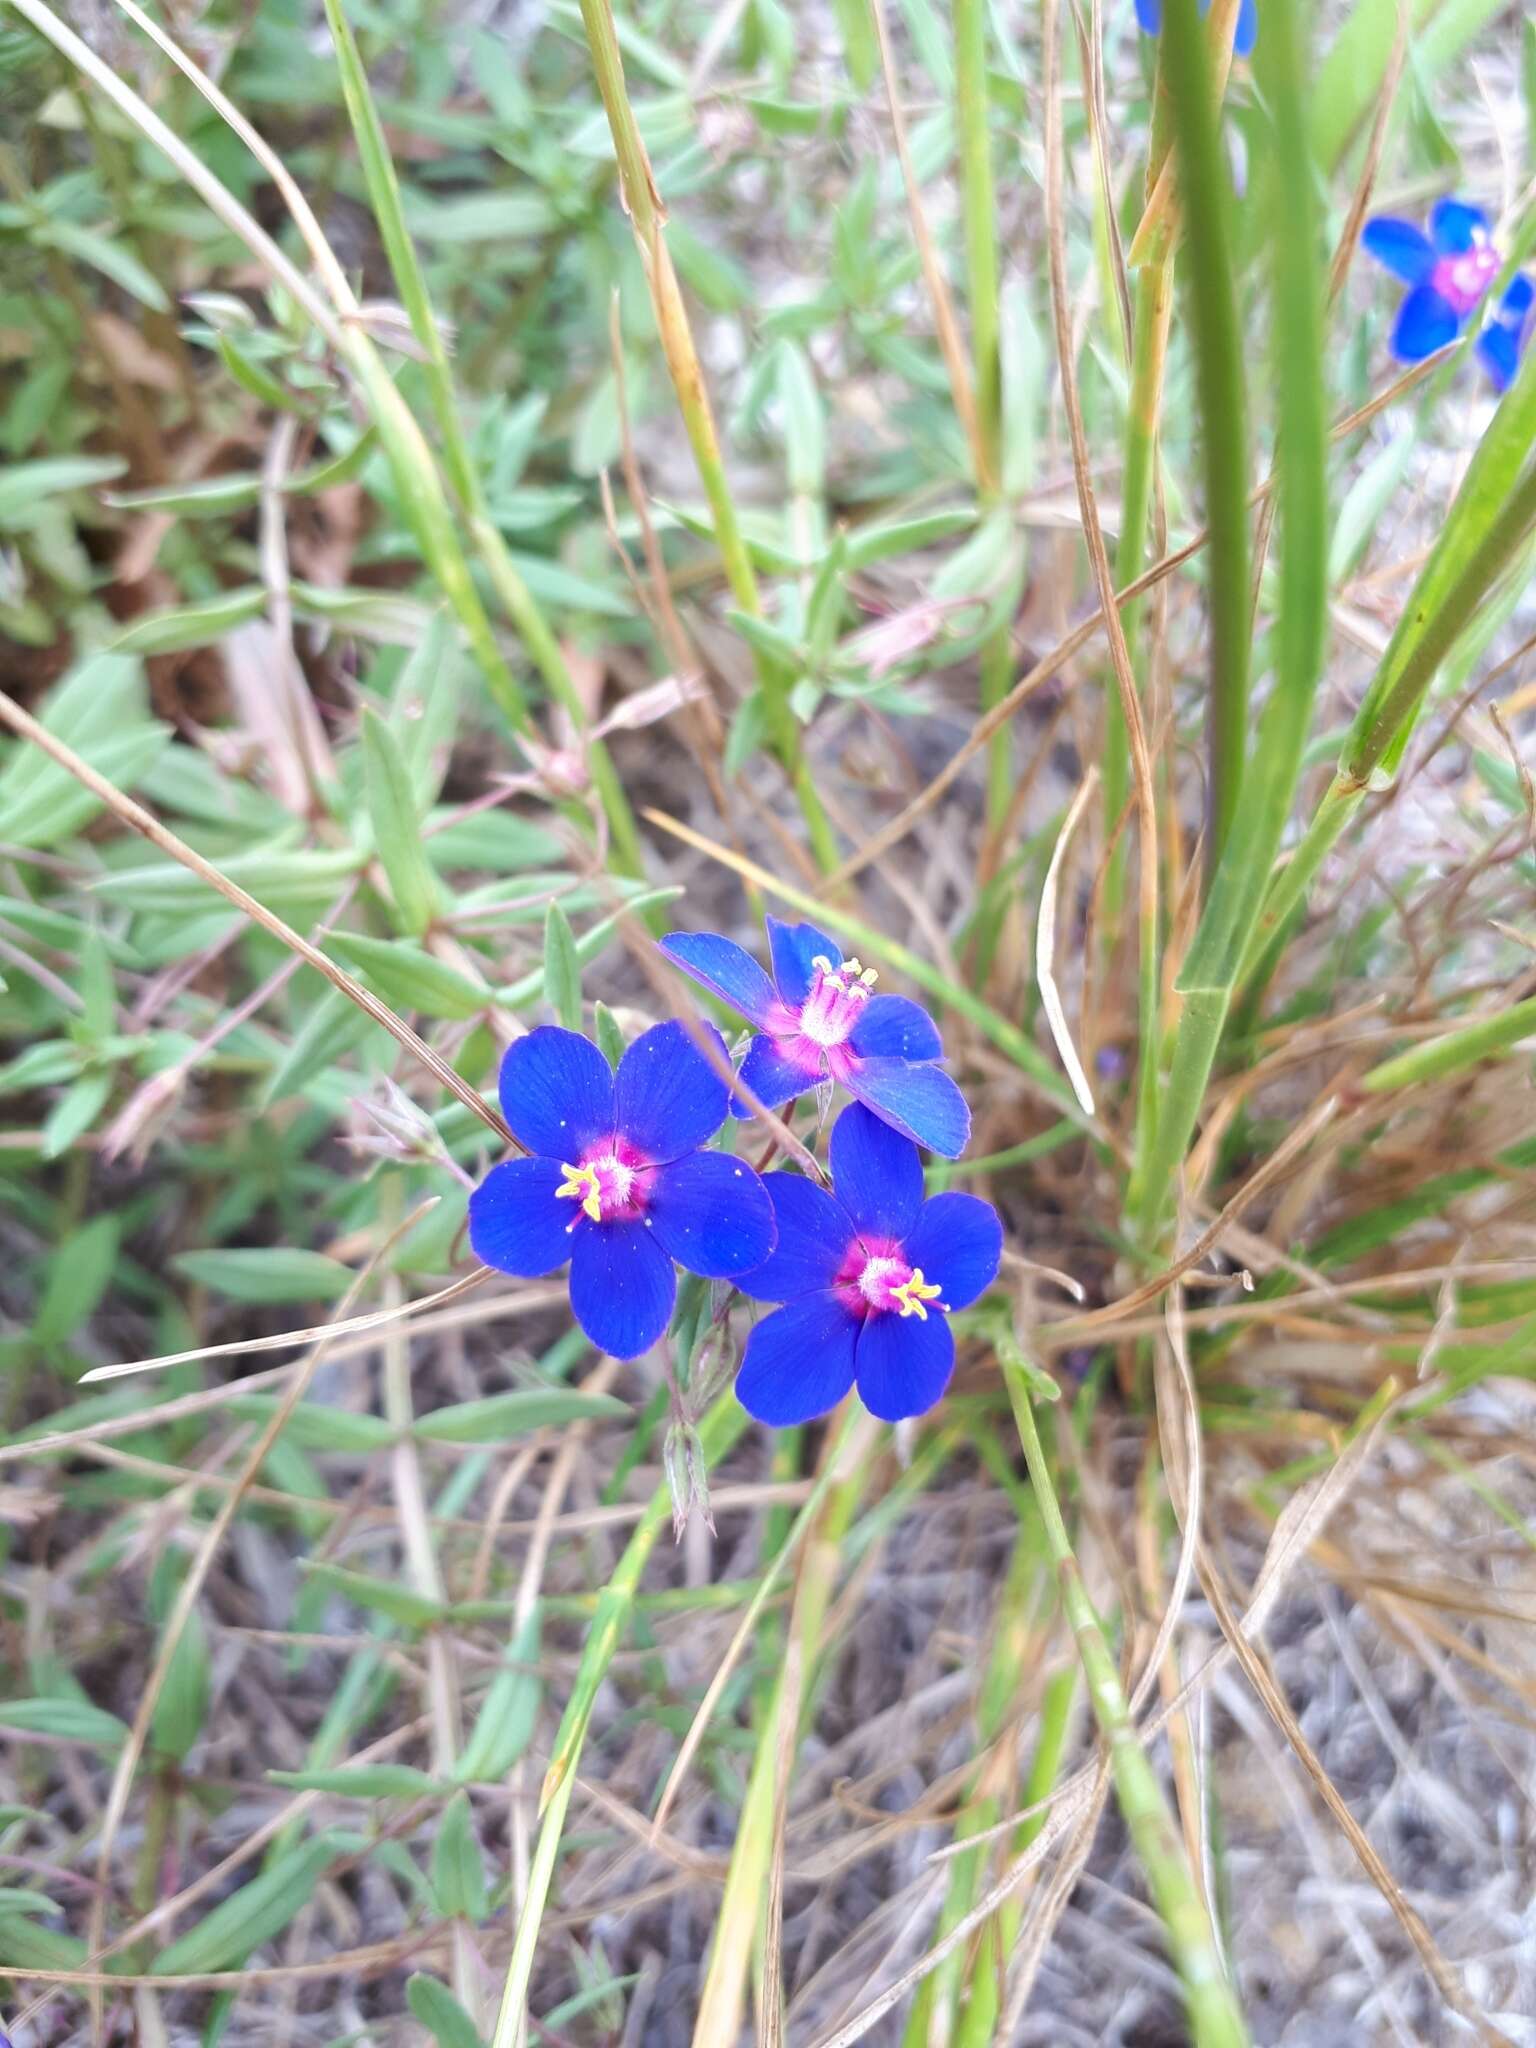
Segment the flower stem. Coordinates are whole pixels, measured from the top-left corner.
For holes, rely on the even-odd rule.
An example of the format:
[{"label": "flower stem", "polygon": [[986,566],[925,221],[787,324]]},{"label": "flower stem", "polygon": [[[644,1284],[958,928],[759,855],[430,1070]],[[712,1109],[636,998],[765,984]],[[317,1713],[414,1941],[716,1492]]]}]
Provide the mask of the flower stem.
[{"label": "flower stem", "polygon": [[1093,1710],[1109,1750],[1118,1802],[1147,1879],[1183,1988],[1194,2048],[1247,2048],[1249,2034],[1234,1992],[1227,1979],[1206,1911],[1161,1785],[1139,1741],[1109,1642],[1084,1586],[1051,1475],[1023,1372],[1000,1360],[1056,1574],[1063,1609],[1074,1634]]},{"label": "flower stem", "polygon": [[[957,126],[976,418],[977,490],[984,506],[997,503],[1001,492],[1002,453],[999,265],[986,67],[986,0],[954,0]],[[1005,618],[989,631],[980,654],[980,699],[983,712],[992,710],[1008,691],[1011,668],[1011,622]],[[989,825],[996,827],[1005,819],[1013,789],[1010,732],[1004,726],[989,743],[986,812]]]}]

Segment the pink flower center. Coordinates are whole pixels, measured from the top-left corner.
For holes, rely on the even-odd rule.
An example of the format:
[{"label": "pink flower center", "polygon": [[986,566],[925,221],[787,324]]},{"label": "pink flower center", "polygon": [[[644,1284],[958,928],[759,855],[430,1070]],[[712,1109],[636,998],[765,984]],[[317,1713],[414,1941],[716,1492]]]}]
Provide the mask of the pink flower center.
[{"label": "pink flower center", "polygon": [[651,1176],[647,1162],[622,1140],[614,1138],[576,1164],[562,1163],[563,1181],[555,1190],[557,1197],[571,1199],[592,1222],[629,1221],[641,1215],[647,1205]]},{"label": "pink flower center", "polygon": [[874,969],[862,969],[855,958],[835,967],[823,956],[815,957],[811,987],[799,1015],[799,1032],[822,1050],[843,1045],[850,1036],[864,1004],[870,999],[876,977]]},{"label": "pink flower center", "polygon": [[1501,265],[1499,253],[1484,239],[1465,252],[1443,257],[1436,263],[1430,281],[1461,318],[1465,318],[1480,302]]},{"label": "pink flower center", "polygon": [[834,1283],[848,1291],[851,1306],[860,1314],[889,1313],[926,1320],[930,1305],[947,1315],[948,1307],[941,1299],[942,1285],[928,1280],[920,1267],[913,1267],[896,1246],[877,1249],[855,1241]]}]

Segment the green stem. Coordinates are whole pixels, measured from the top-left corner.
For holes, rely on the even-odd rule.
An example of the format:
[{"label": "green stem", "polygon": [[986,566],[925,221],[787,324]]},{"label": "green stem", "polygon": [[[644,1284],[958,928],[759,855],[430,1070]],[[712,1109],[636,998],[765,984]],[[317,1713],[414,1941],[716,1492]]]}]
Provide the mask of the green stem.
[{"label": "green stem", "polygon": [[[985,0],[954,0],[957,131],[977,428],[978,493],[984,507],[998,502],[1002,470],[999,263],[986,64],[987,14]],[[980,699],[983,712],[991,711],[1008,692],[1012,670],[1011,622],[1005,618],[988,634],[980,653]],[[1005,725],[991,740],[988,750],[986,818],[996,828],[1006,816],[1013,789],[1011,733]]]},{"label": "green stem", "polygon": [[[611,0],[580,0],[583,24],[618,163],[622,200],[631,220],[663,350],[710,513],[726,578],[738,608],[754,616],[762,614],[761,598],[728,479],[702,368],[664,230],[665,213],[627,88]],[[780,667],[764,656],[755,655],[771,739],[798,797],[817,862],[828,873],[837,866],[838,854],[832,828],[803,758],[798,724],[789,700],[788,679]]]},{"label": "green stem", "polygon": [[[1131,386],[1126,428],[1120,528],[1115,559],[1115,583],[1122,590],[1137,579],[1145,566],[1156,461],[1158,428],[1171,314],[1173,280],[1171,263],[1146,266],[1137,274],[1133,313]],[[1130,792],[1129,736],[1113,675],[1107,677],[1103,770],[1104,816],[1110,830],[1122,814]],[[1104,883],[1105,928],[1113,934],[1123,897],[1128,847],[1123,834],[1113,853]],[[1121,624],[1129,656],[1140,677],[1137,645],[1143,609],[1142,599],[1134,599],[1121,608]]]},{"label": "green stem", "polygon": [[1207,729],[1210,792],[1206,873],[1213,878],[1238,814],[1247,741],[1250,646],[1247,402],[1230,224],[1231,197],[1213,83],[1211,53],[1193,0],[1170,0],[1161,36],[1160,65],[1168,85],[1179,165],[1179,186],[1189,261],[1182,266],[1194,349],[1209,542],[1210,676]]},{"label": "green stem", "polygon": [[1148,1882],[1183,1989],[1194,2048],[1247,2048],[1249,2036],[1235,1993],[1227,1979],[1206,1911],[1163,1789],[1139,1741],[1109,1642],[1084,1586],[1035,1419],[1026,1379],[1020,1369],[1000,1360],[1068,1624],[1072,1628],[1095,1717],[1108,1746],[1118,1802]]}]

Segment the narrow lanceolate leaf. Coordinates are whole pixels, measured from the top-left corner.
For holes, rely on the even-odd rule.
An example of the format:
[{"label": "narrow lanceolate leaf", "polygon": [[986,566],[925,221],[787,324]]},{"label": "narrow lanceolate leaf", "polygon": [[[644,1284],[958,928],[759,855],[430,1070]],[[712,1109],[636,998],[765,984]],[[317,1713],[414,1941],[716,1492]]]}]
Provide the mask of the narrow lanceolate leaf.
[{"label": "narrow lanceolate leaf", "polygon": [[544,990],[546,999],[561,1025],[570,1030],[580,1030],[582,1015],[581,970],[574,935],[566,914],[558,901],[550,901],[546,915],[544,941]]},{"label": "narrow lanceolate leaf", "polygon": [[442,1603],[414,1590],[401,1581],[381,1578],[325,1563],[318,1562],[306,1566],[311,1579],[360,1607],[386,1615],[408,1627],[425,1628],[440,1620],[444,1612]]},{"label": "narrow lanceolate leaf", "polygon": [[265,590],[259,584],[226,592],[215,598],[149,612],[118,635],[113,644],[114,650],[122,654],[157,655],[210,645],[234,627],[261,615],[267,602]]},{"label": "narrow lanceolate leaf", "polygon": [[201,1974],[237,1968],[254,1949],[283,1931],[310,1900],[322,1873],[334,1859],[365,1847],[362,1838],[331,1831],[317,1837],[275,1861],[269,1868],[218,1904],[192,1928],[157,1957],[152,1966],[155,1975]]},{"label": "narrow lanceolate leaf", "polygon": [[0,1702],[0,1728],[113,1750],[121,1746],[129,1730],[118,1717],[81,1700],[70,1697],[47,1697]]},{"label": "narrow lanceolate leaf", "polygon": [[1449,1077],[1504,1049],[1536,1036],[1536,998],[1530,998],[1392,1057],[1369,1071],[1360,1085],[1369,1093],[1383,1093]]},{"label": "narrow lanceolate leaf", "polygon": [[539,1428],[627,1415],[627,1405],[613,1396],[563,1388],[527,1388],[443,1408],[416,1419],[412,1433],[430,1441],[463,1444],[501,1442]]},{"label": "narrow lanceolate leaf", "polygon": [[465,1020],[482,1012],[492,1000],[489,989],[409,940],[390,941],[368,935],[333,932],[327,942],[329,950],[362,974],[384,1000],[397,1009],[439,1018]]},{"label": "narrow lanceolate leaf", "polygon": [[440,1912],[446,1917],[459,1917],[476,1923],[484,1918],[490,1907],[480,1847],[474,1833],[473,1816],[468,1794],[460,1790],[449,1803],[439,1824],[433,1846],[431,1869],[433,1887]]},{"label": "narrow lanceolate leaf", "polygon": [[171,1263],[188,1281],[234,1300],[263,1305],[337,1300],[355,1276],[349,1267],[320,1253],[297,1247],[274,1246],[187,1251],[174,1255]]},{"label": "narrow lanceolate leaf", "polygon": [[207,1634],[200,1615],[194,1607],[177,1640],[151,1723],[150,1748],[179,1762],[184,1761],[201,1733],[210,1695],[211,1677]]},{"label": "narrow lanceolate leaf", "polygon": [[407,2001],[413,2016],[425,2026],[438,2048],[484,2048],[481,2036],[461,2004],[440,1981],[418,1973],[409,1979],[406,1988]]},{"label": "narrow lanceolate leaf", "polygon": [[538,1665],[540,1645],[540,1619],[537,1609],[512,1639],[503,1664],[486,1693],[479,1716],[459,1758],[454,1774],[466,1783],[499,1781],[526,1751],[535,1731],[544,1688]]},{"label": "narrow lanceolate leaf", "polygon": [[400,927],[415,938],[426,932],[440,906],[441,889],[427,857],[410,771],[392,731],[370,706],[362,713],[361,732],[367,799],[376,852],[388,878]]},{"label": "narrow lanceolate leaf", "polygon": [[297,1790],[316,1791],[366,1800],[383,1799],[414,1799],[431,1796],[440,1790],[437,1782],[426,1772],[404,1765],[368,1765],[360,1764],[329,1769],[321,1768],[294,1771],[272,1770],[265,1775],[273,1782]]}]

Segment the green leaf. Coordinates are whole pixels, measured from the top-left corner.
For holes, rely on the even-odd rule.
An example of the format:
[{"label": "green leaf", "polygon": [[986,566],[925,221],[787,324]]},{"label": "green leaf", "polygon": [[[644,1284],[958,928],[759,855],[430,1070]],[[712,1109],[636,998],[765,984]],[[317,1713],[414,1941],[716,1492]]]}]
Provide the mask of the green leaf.
[{"label": "green leaf", "polygon": [[297,1790],[316,1791],[363,1799],[413,1799],[431,1796],[440,1791],[439,1782],[427,1773],[409,1766],[388,1764],[359,1764],[326,1769],[268,1770],[265,1775],[272,1782]]},{"label": "green leaf", "polygon": [[312,1580],[363,1608],[383,1614],[409,1628],[417,1629],[431,1626],[442,1618],[445,1610],[441,1603],[415,1591],[400,1581],[379,1578],[326,1563],[305,1561],[305,1569]]},{"label": "green leaf", "polygon": [[129,1730],[118,1717],[85,1701],[68,1695],[0,1702],[0,1727],[75,1742],[114,1751],[126,1740]]},{"label": "green leaf", "polygon": [[[291,1411],[281,1434],[305,1451],[368,1455],[395,1442],[396,1431],[385,1418],[329,1406],[317,1401],[302,1401]],[[227,1402],[227,1413],[238,1419],[268,1424],[279,1405],[278,1397],[270,1394],[235,1394]]]},{"label": "green leaf", "polygon": [[461,1789],[448,1804],[439,1823],[432,1850],[431,1879],[439,1910],[445,1917],[459,1917],[476,1924],[485,1917],[490,1907],[481,1852],[473,1831],[473,1816],[468,1794]]},{"label": "green leaf", "polygon": [[49,1261],[44,1289],[32,1326],[32,1336],[40,1346],[64,1342],[91,1318],[114,1274],[122,1220],[118,1214],[106,1210],[71,1231],[65,1247]]},{"label": "green leaf", "polygon": [[63,1156],[92,1125],[105,1107],[112,1090],[113,1080],[110,1071],[99,1069],[82,1075],[56,1102],[43,1124],[41,1150],[43,1158],[52,1160]]},{"label": "green leaf", "polygon": [[574,1422],[612,1418],[630,1413],[627,1405],[613,1396],[554,1387],[520,1389],[439,1409],[416,1419],[412,1433],[428,1441],[462,1444],[499,1443],[543,1427],[556,1427]]},{"label": "green leaf", "polygon": [[12,531],[30,526],[39,502],[75,490],[90,488],[121,475],[128,465],[123,457],[74,455],[46,458],[0,467],[0,530]]},{"label": "green leaf", "polygon": [[454,1775],[466,1782],[499,1782],[526,1751],[533,1738],[545,1687],[537,1666],[540,1653],[540,1619],[537,1608],[508,1647],[504,1663],[489,1686],[475,1725],[458,1759]]},{"label": "green leaf", "polygon": [[328,949],[358,971],[392,1007],[446,1019],[466,1020],[486,1010],[492,999],[491,990],[409,940],[387,940],[359,934],[335,932],[329,936]]},{"label": "green leaf", "polygon": [[779,400],[784,413],[787,478],[791,494],[820,498],[825,486],[825,421],[823,407],[807,355],[795,342],[787,341],[779,343]]},{"label": "green leaf", "polygon": [[547,907],[544,936],[544,986],[545,998],[560,1024],[570,1031],[580,1031],[582,1019],[581,971],[573,932],[567,916],[557,900],[552,900]]},{"label": "green leaf", "polygon": [[113,239],[110,235],[56,218],[38,232],[37,238],[95,269],[155,313],[169,312],[171,304],[160,282],[124,242]]},{"label": "green leaf", "polygon": [[365,786],[376,851],[388,877],[401,928],[416,938],[426,931],[440,907],[440,888],[426,855],[410,770],[400,747],[390,729],[371,707],[364,707],[360,729],[365,771]]},{"label": "green leaf", "polygon": [[217,598],[148,612],[114,638],[113,650],[122,654],[157,655],[210,645],[236,626],[261,615],[267,603],[266,591],[260,586],[246,586],[221,593]]},{"label": "green leaf", "polygon": [[626,1049],[624,1037],[616,1020],[606,1004],[598,1000],[594,1005],[594,1034],[596,1042],[611,1066],[616,1069]]},{"label": "green leaf", "polygon": [[482,2038],[461,2004],[440,1981],[422,1974],[417,1974],[408,1979],[406,1990],[407,2002],[413,2016],[427,2028],[438,2048],[484,2048]]},{"label": "green leaf", "polygon": [[201,1732],[210,1696],[210,1667],[206,1631],[200,1615],[194,1608],[179,1636],[151,1722],[150,1745],[157,1753],[183,1763]]},{"label": "green leaf", "polygon": [[[37,715],[42,724],[121,790],[134,788],[168,744],[169,731],[149,718],[142,672],[136,660],[109,651],[86,657],[49,696]],[[101,810],[100,801],[67,770],[29,743],[18,743],[8,754],[0,774],[0,841],[36,850],[49,849],[73,834]]]},{"label": "green leaf", "polygon": [[[222,874],[268,905],[277,902],[293,907],[328,908],[360,868],[362,857],[354,848],[281,852],[252,851],[227,858],[218,863]],[[167,860],[116,870],[97,879],[91,887],[104,900],[120,903],[140,914],[153,911],[183,912],[208,910],[223,899],[200,877],[178,862]]]},{"label": "green leaf", "polygon": [[376,1028],[347,994],[327,984],[322,994],[303,1009],[301,1027],[258,1096],[256,1107],[262,1110],[292,1094],[298,1094],[313,1077],[361,1042],[370,1030]]},{"label": "green leaf", "polygon": [[322,1874],[332,1862],[363,1847],[359,1837],[329,1830],[277,1859],[257,1876],[211,1909],[195,1926],[156,1957],[151,1970],[157,1975],[207,1974],[236,1968],[256,1949],[282,1932],[308,1903]]},{"label": "green leaf", "polygon": [[349,1267],[318,1252],[298,1247],[271,1246],[183,1251],[172,1256],[171,1265],[190,1282],[233,1300],[256,1304],[280,1304],[335,1301],[355,1277]]}]

